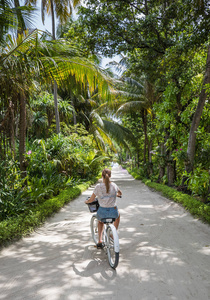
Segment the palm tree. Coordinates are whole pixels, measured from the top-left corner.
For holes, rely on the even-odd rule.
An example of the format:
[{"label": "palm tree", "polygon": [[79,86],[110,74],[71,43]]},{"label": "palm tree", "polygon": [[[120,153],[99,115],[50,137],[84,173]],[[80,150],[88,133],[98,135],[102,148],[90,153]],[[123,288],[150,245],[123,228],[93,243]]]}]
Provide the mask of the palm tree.
[{"label": "palm tree", "polygon": [[4,36],[7,32],[9,28],[11,28],[14,22],[13,16],[10,5],[11,4],[10,1],[3,1],[1,0],[0,3],[0,43],[4,42],[3,41],[3,38]]},{"label": "palm tree", "polygon": [[113,143],[113,139],[118,146],[129,150],[129,145],[133,144],[135,143],[134,138],[132,132],[113,120],[109,110],[109,105],[111,105],[111,97],[110,102],[108,97],[100,98],[98,92],[98,88],[91,93],[89,89],[85,96],[79,94],[79,99],[80,109],[78,115],[80,123],[84,124],[89,133],[93,135],[98,149],[107,152],[107,145],[114,151],[116,152],[116,148]]},{"label": "palm tree", "polygon": [[113,143],[112,141],[113,139],[118,146],[118,147],[126,149],[130,152],[130,146],[134,146],[135,144],[135,138],[130,130],[124,127],[120,124],[117,122],[110,119],[103,117],[102,119],[94,110],[91,115],[92,122],[91,123],[90,132],[93,134],[99,148],[100,149],[106,150],[106,142],[112,150],[116,152],[116,148]]},{"label": "palm tree", "polygon": [[[80,3],[82,1],[76,0],[71,0],[73,1],[67,0],[62,1],[58,0],[42,0],[41,3],[41,11],[43,24],[44,24],[45,18],[45,14],[50,15],[51,15],[52,19],[52,37],[54,41],[56,39],[55,30],[55,16],[59,20],[61,24],[62,24],[67,21],[67,19],[71,16],[72,12],[72,8],[73,8],[77,7]],[[54,89],[53,87],[54,97],[55,114],[56,122],[56,128],[58,134],[60,131],[60,124],[58,107],[57,92],[57,83],[54,79]],[[36,5],[37,1],[38,0],[26,0],[27,4],[31,3]]]},{"label": "palm tree", "polygon": [[[115,93],[119,99],[115,108],[118,116],[122,115],[131,114],[136,112],[140,113],[142,121],[144,133],[144,163],[146,163],[146,157],[151,165],[152,157],[151,159],[152,141],[148,139],[147,128],[147,119],[149,114],[153,120],[154,117],[152,109],[153,105],[158,99],[159,96],[155,94],[155,90],[153,85],[147,80],[143,76],[140,78],[136,78],[135,74],[131,73],[129,70],[130,65],[129,62],[128,57],[121,55],[121,59],[120,62],[110,62],[110,65],[114,66],[118,73],[121,74],[121,78],[119,80],[115,80],[116,89]],[[137,153],[137,157],[139,157],[138,151],[139,152],[138,148],[136,148]],[[131,75],[128,78],[127,74]]]},{"label": "palm tree", "polygon": [[[73,75],[77,82],[83,83],[89,81],[90,91],[97,80],[98,89],[100,94],[106,93],[108,89],[108,84],[107,79],[93,63],[82,58],[76,50],[69,45],[58,41],[41,41],[38,36],[39,32],[37,30],[28,35],[19,35],[18,39],[14,40],[10,37],[6,47],[2,47],[0,51],[2,54],[0,58],[0,97],[1,101],[4,101],[3,106],[6,117],[9,105],[9,98],[16,108],[20,109],[19,118],[19,154],[21,169],[24,173],[25,169],[24,161],[25,147],[26,121],[26,103],[29,99],[30,90],[33,85],[34,80],[40,80],[41,83],[48,83],[55,79],[59,87],[63,86],[64,83],[68,83],[69,78]],[[15,115],[18,115],[17,110]]]},{"label": "palm tree", "polygon": [[[41,1],[42,5],[41,11],[42,13],[42,20],[44,24],[45,12],[47,12],[47,14],[52,16],[52,32],[53,40],[55,40],[55,14],[58,19],[59,19],[61,24],[66,21],[71,14],[72,12],[72,8],[71,3],[72,1],[73,7],[76,7],[80,2],[79,0],[75,0],[71,1],[67,0],[61,1],[54,0],[49,0],[47,1],[43,0]],[[55,111],[56,123],[57,133],[61,132],[60,131],[60,124],[58,107],[57,96],[57,84],[55,80],[54,81],[54,97]],[[70,10],[67,9],[70,8]]]},{"label": "palm tree", "polygon": [[[44,25],[45,18],[45,14],[46,14],[52,17],[52,36],[54,40],[56,39],[55,34],[55,18],[59,19],[60,24],[64,24],[72,14],[73,8],[76,8],[82,2],[79,0],[62,0],[64,1],[56,0],[42,0],[41,3],[41,7],[42,21]],[[28,0],[28,2],[32,2],[33,4],[37,4],[37,0],[31,0],[33,1]]]},{"label": "palm tree", "polygon": [[[36,70],[36,66],[35,61],[30,60],[32,41],[33,43],[35,36],[35,32],[27,36],[21,35],[20,34],[16,40],[8,36],[10,39],[5,48],[1,49],[2,55],[0,58],[0,72],[1,76],[0,80],[1,86],[1,93],[0,97],[3,102],[4,100],[4,108],[8,107],[8,98],[12,104],[19,112],[19,155],[20,165],[21,171],[25,171],[24,161],[25,147],[26,116],[26,100],[28,97],[33,78],[32,75]],[[14,132],[14,124],[11,123],[13,130]],[[17,115],[17,111],[14,113]],[[14,119],[10,121],[14,121]]]},{"label": "palm tree", "polygon": [[[156,99],[154,95],[154,90],[151,84],[143,78],[140,82],[132,78],[128,77],[122,77],[121,79],[116,81],[116,85],[118,89],[115,94],[121,99],[117,104],[117,108],[116,112],[117,116],[120,116],[134,113],[139,112],[141,117],[143,126],[144,134],[144,163],[146,163],[146,156],[148,159],[151,163],[151,156],[150,152],[152,145],[148,138],[147,129],[147,118],[149,113],[152,117],[152,105]],[[139,151],[137,146],[136,148],[138,158],[139,156]],[[138,159],[137,161],[139,165]],[[122,89],[119,88],[122,87]]]},{"label": "palm tree", "polygon": [[[45,138],[48,137],[48,133],[53,121],[55,116],[54,111],[54,102],[53,95],[44,90],[38,96],[36,95],[30,99],[30,106],[31,112],[29,118],[32,119],[32,128],[30,128],[31,123],[30,125],[29,123],[29,130],[33,132],[32,133],[35,138],[40,138],[40,136]],[[71,123],[71,121],[73,113],[73,108],[71,107],[69,99],[62,99],[60,98],[58,102],[58,106],[60,115],[61,122],[63,122],[67,125]]]},{"label": "palm tree", "polygon": [[0,0],[0,41],[2,44],[4,35],[8,32],[8,30],[14,29],[16,30],[17,28],[17,36],[19,35],[18,34],[23,32],[28,27],[30,27],[28,25],[32,24],[32,15],[35,9],[31,6],[28,6],[30,7],[20,5],[20,4],[19,0],[10,1],[6,0]]},{"label": "palm tree", "polygon": [[112,103],[111,94],[111,90],[107,84],[107,80],[112,87],[112,79],[108,78],[105,71],[100,74],[101,78],[95,77],[92,78],[92,82],[85,76],[82,83],[77,81],[75,75],[67,77],[60,89],[60,94],[64,98],[68,98],[72,105],[74,114],[74,124],[79,123],[83,124],[89,133],[93,134],[97,148],[106,152],[108,144],[114,152],[116,150],[112,140],[116,140],[117,144],[125,148],[129,149],[129,143],[133,142],[132,133],[116,122],[109,118],[109,110],[108,103]]}]

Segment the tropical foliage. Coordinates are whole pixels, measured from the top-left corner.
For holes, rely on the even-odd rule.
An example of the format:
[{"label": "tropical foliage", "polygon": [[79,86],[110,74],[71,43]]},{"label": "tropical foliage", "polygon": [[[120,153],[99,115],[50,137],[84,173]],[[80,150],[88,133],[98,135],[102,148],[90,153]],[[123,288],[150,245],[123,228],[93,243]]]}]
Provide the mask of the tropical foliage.
[{"label": "tropical foliage", "polygon": [[[77,20],[70,19],[72,8],[81,5],[81,1],[42,1],[42,16],[43,22],[46,13],[52,16],[52,35],[36,30],[29,30],[37,1],[25,1],[22,7],[18,1],[0,1],[0,188],[0,202],[1,220],[19,215],[39,205],[68,186],[97,175],[103,164],[117,155],[120,163],[131,166],[140,177],[171,186],[181,191],[196,196],[199,201],[209,202],[210,183],[209,164],[210,147],[209,149],[210,48],[209,43],[210,22],[208,16],[208,1],[193,1],[189,0],[175,1],[98,1],[88,0],[80,7]],[[100,67],[101,55],[111,56],[116,54],[122,57],[119,63],[113,62],[107,70]],[[55,31],[55,17],[59,20],[58,33],[57,38]]]},{"label": "tropical foliage", "polygon": [[[210,58],[209,34],[210,26],[208,10],[208,1],[192,1],[188,0],[176,1],[147,1],[143,2],[137,1],[99,1],[87,0],[85,6],[80,9],[80,18],[74,26],[74,32],[82,33],[82,44],[89,48],[92,52],[96,50],[106,55],[119,54],[124,53],[123,64],[124,69],[123,78],[129,77],[130,86],[127,90],[127,98],[118,109],[118,113],[123,114],[123,124],[133,132],[138,142],[137,147],[133,148],[131,157],[136,157],[132,164],[140,167],[139,173],[145,175],[153,180],[174,186],[175,185],[182,190],[200,197],[205,201],[209,202],[209,162],[205,160],[205,155],[209,156],[209,96],[210,74],[209,64]],[[140,91],[140,84],[144,77],[145,88]],[[128,156],[125,151],[124,159]],[[134,85],[134,81],[139,83]]]},{"label": "tropical foliage", "polygon": [[[67,186],[83,180],[88,180],[96,176],[104,163],[110,158],[116,149],[110,136],[118,138],[125,132],[123,127],[110,121],[102,111],[101,107],[111,100],[112,81],[108,74],[98,66],[92,58],[84,54],[80,47],[66,39],[50,40],[38,30],[24,31],[25,25],[21,27],[20,18],[24,22],[27,5],[32,2],[26,2],[26,6],[18,8],[19,14],[17,22],[9,23],[5,28],[5,23],[1,22],[2,36],[0,64],[1,87],[0,98],[1,113],[0,118],[1,188],[0,201],[1,220],[15,216],[28,211],[33,207],[45,201]],[[12,7],[8,1],[8,6],[0,5],[4,11],[16,19],[16,7]],[[56,134],[57,121],[55,110],[55,81],[58,95],[56,105],[59,112],[59,119],[60,133]],[[12,34],[9,29],[17,30],[17,34]],[[113,125],[119,130],[117,135],[113,129]],[[131,140],[127,129],[126,136]],[[59,0],[55,5],[59,6]],[[29,12],[33,11],[30,6]],[[78,4],[74,1],[73,5]]]}]

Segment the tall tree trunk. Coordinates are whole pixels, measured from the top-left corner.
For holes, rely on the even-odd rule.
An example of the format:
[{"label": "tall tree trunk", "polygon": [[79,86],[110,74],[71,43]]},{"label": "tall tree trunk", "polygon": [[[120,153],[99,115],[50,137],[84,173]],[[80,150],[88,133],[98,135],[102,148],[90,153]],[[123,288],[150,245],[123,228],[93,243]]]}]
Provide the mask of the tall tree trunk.
[{"label": "tall tree trunk", "polygon": [[17,9],[20,7],[20,3],[19,0],[14,0],[14,2],[17,14],[18,27],[17,32],[17,38],[19,33],[20,34],[23,33],[24,30],[26,30],[26,26],[24,21],[23,16],[20,10]]},{"label": "tall tree trunk", "polygon": [[[58,108],[57,93],[57,84],[55,80],[54,81],[54,105],[55,111],[56,127],[56,131],[58,135],[60,132],[60,121]],[[51,7],[52,23],[52,35],[54,41],[56,39],[55,34],[55,21],[54,4],[52,0],[51,3]]]},{"label": "tall tree trunk", "polygon": [[15,149],[15,136],[14,121],[14,106],[11,100],[10,105],[10,113],[9,117],[11,118],[9,118],[10,124],[10,138],[11,148],[13,153],[13,157],[15,157],[16,154]]},{"label": "tall tree trunk", "polygon": [[[175,169],[176,164],[171,155],[172,155],[172,150],[169,150],[169,148],[166,152],[167,171],[167,173],[168,185],[171,186],[173,185],[176,178],[176,167]],[[166,142],[170,137],[170,128],[166,129],[166,133],[165,140]]]},{"label": "tall tree trunk", "polygon": [[158,180],[161,181],[161,180],[165,174],[166,163],[165,162],[165,148],[164,143],[161,143],[160,146],[160,152],[159,167],[159,176]]},{"label": "tall tree trunk", "polygon": [[149,159],[149,143],[147,133],[147,115],[145,114],[145,110],[143,109],[141,113],[143,125],[144,131],[145,140],[144,141],[144,163],[146,163],[147,156]]},{"label": "tall tree trunk", "polygon": [[140,161],[139,148],[137,148],[136,152],[137,150],[137,167],[139,170],[140,165]]},{"label": "tall tree trunk", "polygon": [[196,141],[196,132],[199,126],[200,121],[205,103],[207,97],[206,86],[208,84],[210,84],[210,44],[208,48],[208,49],[206,65],[206,69],[201,92],[196,110],[192,121],[188,143],[187,154],[188,160],[186,163],[186,170],[189,174],[193,169],[195,153]]},{"label": "tall tree trunk", "polygon": [[22,176],[25,177],[26,175],[25,157],[25,149],[26,131],[26,104],[25,95],[21,92],[19,95],[20,114],[19,129],[19,153],[20,169],[22,172]]},{"label": "tall tree trunk", "polygon": [[147,2],[149,1],[145,0],[145,15],[148,15],[149,11],[148,10],[148,3]]},{"label": "tall tree trunk", "polygon": [[52,37],[54,41],[56,39],[55,34],[55,17],[54,8],[54,4],[52,0],[51,3],[51,8],[52,22]]},{"label": "tall tree trunk", "polygon": [[152,140],[151,138],[149,142],[148,140],[148,155],[149,169],[149,176],[153,174],[153,169],[152,156],[152,152],[151,154],[153,144],[152,141]]},{"label": "tall tree trunk", "polygon": [[60,132],[60,121],[58,108],[57,93],[57,84],[55,80],[54,81],[54,105],[55,111],[56,127],[56,131],[58,135]]},{"label": "tall tree trunk", "polygon": [[176,178],[176,170],[175,165],[176,165],[174,160],[171,157],[172,151],[168,151],[167,155],[168,157],[167,169],[167,173],[168,185],[170,186],[174,185],[174,182]]},{"label": "tall tree trunk", "polygon": [[[71,99],[71,104],[73,108],[73,124],[76,125],[77,123],[76,114],[75,110],[74,103],[73,99]],[[73,97],[73,96],[72,95],[72,97]]]}]

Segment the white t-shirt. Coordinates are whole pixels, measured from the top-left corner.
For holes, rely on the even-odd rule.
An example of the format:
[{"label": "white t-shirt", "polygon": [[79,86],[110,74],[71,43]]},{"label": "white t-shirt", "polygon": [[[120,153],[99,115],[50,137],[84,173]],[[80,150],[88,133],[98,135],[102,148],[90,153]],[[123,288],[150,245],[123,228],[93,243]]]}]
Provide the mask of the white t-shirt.
[{"label": "white t-shirt", "polygon": [[116,205],[116,195],[119,189],[117,185],[115,183],[111,182],[110,181],[110,186],[109,193],[106,192],[106,188],[105,183],[100,183],[96,185],[94,190],[93,193],[97,196],[99,203],[100,206],[103,207],[115,207]]}]

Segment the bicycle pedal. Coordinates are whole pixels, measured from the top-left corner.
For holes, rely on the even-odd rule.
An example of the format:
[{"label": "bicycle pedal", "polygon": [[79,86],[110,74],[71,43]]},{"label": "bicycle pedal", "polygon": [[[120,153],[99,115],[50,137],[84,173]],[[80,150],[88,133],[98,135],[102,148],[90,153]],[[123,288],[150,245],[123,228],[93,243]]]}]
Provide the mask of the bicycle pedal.
[{"label": "bicycle pedal", "polygon": [[96,247],[98,249],[102,249],[106,246],[105,245],[104,243],[99,243],[93,247]]}]

